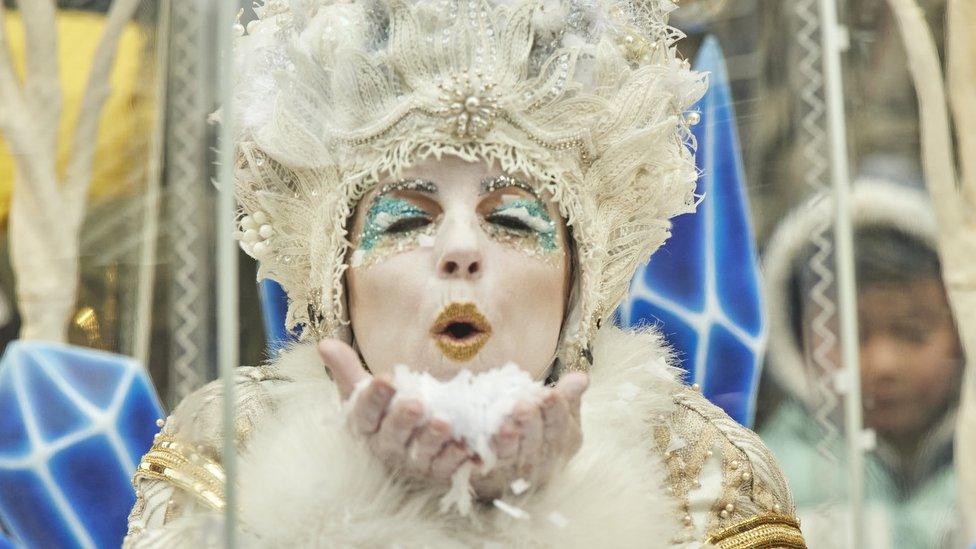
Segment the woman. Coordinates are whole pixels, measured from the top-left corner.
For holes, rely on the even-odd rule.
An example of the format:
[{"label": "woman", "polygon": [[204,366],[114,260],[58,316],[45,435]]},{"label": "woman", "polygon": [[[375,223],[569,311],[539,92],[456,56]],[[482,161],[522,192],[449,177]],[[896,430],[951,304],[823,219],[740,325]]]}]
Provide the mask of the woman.
[{"label": "woman", "polygon": [[[276,279],[289,294],[288,325],[302,330],[302,341],[267,366],[241,369],[237,381],[241,535],[260,543],[343,546],[595,546],[696,545],[707,539],[721,547],[742,547],[758,540],[785,547],[803,547],[787,485],[759,440],[679,381],[654,333],[624,333],[602,323],[625,292],[634,269],[669,236],[669,217],[694,210],[694,169],[683,112],[702,94],[703,80],[674,55],[675,34],[665,23],[671,3],[560,1],[267,2],[238,44],[240,140],[238,180],[243,248],[261,262],[259,276]],[[131,546],[200,541],[214,528],[206,517],[223,506],[217,415],[219,385],[205,387],[175,409],[135,476],[138,500],[130,519]],[[419,399],[401,398],[402,364],[446,382],[480,372],[495,372],[509,361],[546,388],[515,403],[482,450],[457,440],[462,426],[437,418]],[[442,505],[471,490],[474,507]]]}]

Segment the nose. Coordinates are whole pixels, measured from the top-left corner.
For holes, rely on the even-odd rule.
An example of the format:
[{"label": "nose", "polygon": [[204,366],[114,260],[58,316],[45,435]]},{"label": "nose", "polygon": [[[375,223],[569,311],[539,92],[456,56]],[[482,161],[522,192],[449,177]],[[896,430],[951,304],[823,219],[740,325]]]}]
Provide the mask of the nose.
[{"label": "nose", "polygon": [[898,345],[889,338],[884,336],[877,335],[869,337],[861,343],[860,348],[862,373],[873,378],[882,379],[897,376],[901,367],[902,353]]},{"label": "nose", "polygon": [[446,227],[441,236],[443,240],[437,266],[438,275],[442,278],[449,278],[475,280],[481,276],[483,268],[483,258],[477,233],[474,229],[466,224],[458,223],[450,227]]}]

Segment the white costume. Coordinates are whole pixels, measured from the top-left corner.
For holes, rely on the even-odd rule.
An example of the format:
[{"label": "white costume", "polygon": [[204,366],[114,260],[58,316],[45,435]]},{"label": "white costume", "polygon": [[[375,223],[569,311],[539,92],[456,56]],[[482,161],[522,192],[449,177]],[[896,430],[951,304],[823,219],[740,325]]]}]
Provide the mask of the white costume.
[{"label": "white costume", "polygon": [[[502,0],[334,2],[269,0],[238,42],[240,150],[237,178],[242,247],[260,261],[259,275],[279,281],[289,295],[288,327],[301,329],[301,342],[267,366],[239,370],[236,429],[240,447],[239,506],[241,536],[260,545],[339,546],[469,546],[480,543],[510,546],[621,547],[701,543],[707,539],[719,547],[804,547],[789,491],[773,459],[757,437],[678,381],[655,334],[629,334],[601,324],[624,294],[635,269],[670,235],[669,217],[694,210],[696,173],[684,113],[702,93],[705,83],[674,52],[677,33],[665,24],[671,1],[639,3],[595,0]],[[581,405],[583,447],[549,483],[480,507],[468,518],[438,511],[440,490],[393,477],[344,426],[338,394],[314,350],[314,341],[327,336],[351,340],[343,275],[357,258],[347,235],[349,218],[359,200],[381,180],[423,160],[444,156],[496,164],[506,173],[527,175],[557,206],[572,235],[572,284],[551,378],[566,370],[587,371],[592,379]],[[130,518],[129,546],[205,543],[223,506],[222,473],[218,462],[220,385],[208,385],[176,408],[134,477],[138,500]],[[528,514],[504,512],[507,504]]]}]

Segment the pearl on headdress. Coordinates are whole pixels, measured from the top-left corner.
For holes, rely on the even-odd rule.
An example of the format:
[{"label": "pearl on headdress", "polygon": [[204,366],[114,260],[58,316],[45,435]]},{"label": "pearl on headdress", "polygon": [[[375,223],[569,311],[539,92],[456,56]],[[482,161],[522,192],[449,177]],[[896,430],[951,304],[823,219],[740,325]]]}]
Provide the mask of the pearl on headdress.
[{"label": "pearl on headdress", "polygon": [[252,217],[254,221],[257,225],[262,225],[268,223],[268,218],[266,214],[262,211],[257,211],[253,213]]},{"label": "pearl on headdress", "polygon": [[688,124],[694,126],[700,123],[701,117],[699,112],[695,111],[690,111],[685,115],[685,119]]},{"label": "pearl on headdress", "polygon": [[480,99],[475,96],[470,96],[465,99],[464,107],[467,111],[472,112],[476,110],[480,107]]},{"label": "pearl on headdress", "polygon": [[245,230],[251,229],[255,229],[257,226],[251,216],[246,215],[241,218],[240,223],[241,227]]},{"label": "pearl on headdress", "polygon": [[259,235],[257,231],[253,229],[249,229],[244,232],[242,240],[248,243],[254,243],[259,241]]},{"label": "pearl on headdress", "polygon": [[255,258],[259,258],[263,256],[268,250],[268,246],[265,242],[261,241],[253,244],[253,255]]},{"label": "pearl on headdress", "polygon": [[259,227],[258,233],[260,237],[266,239],[271,237],[274,233],[273,228],[268,224],[264,224]]}]

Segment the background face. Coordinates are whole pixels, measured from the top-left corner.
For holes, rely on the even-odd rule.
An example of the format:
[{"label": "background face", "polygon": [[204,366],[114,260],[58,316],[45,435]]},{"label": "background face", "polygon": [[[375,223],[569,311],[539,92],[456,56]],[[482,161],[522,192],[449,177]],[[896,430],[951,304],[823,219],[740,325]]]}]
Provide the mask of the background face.
[{"label": "background face", "polygon": [[440,160],[428,160],[406,171],[400,180],[384,180],[360,201],[353,219],[347,281],[350,317],[356,342],[370,370],[384,374],[400,363],[448,380],[461,369],[481,371],[514,362],[539,380],[545,377],[553,360],[563,319],[570,271],[566,229],[553,204],[534,194],[524,179],[507,176],[493,166],[447,157]]},{"label": "background face", "polygon": [[866,287],[859,297],[860,350],[863,399],[866,426],[873,428],[882,436],[897,444],[911,445],[921,437],[944,412],[957,393],[961,366],[961,352],[950,310],[940,279],[927,278],[905,284],[877,284]]}]

